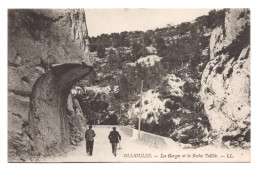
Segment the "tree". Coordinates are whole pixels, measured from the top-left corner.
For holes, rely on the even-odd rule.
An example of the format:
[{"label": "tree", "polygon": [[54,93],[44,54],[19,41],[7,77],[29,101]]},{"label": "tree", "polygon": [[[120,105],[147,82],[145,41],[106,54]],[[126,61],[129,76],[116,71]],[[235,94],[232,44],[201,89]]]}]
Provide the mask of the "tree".
[{"label": "tree", "polygon": [[123,99],[124,100],[127,101],[128,99],[129,90],[129,86],[127,78],[123,75],[120,77],[119,84],[119,98],[121,103]]},{"label": "tree", "polygon": [[127,38],[128,35],[126,31],[122,32],[120,34],[120,45],[121,47],[125,47],[125,46],[129,45]]},{"label": "tree", "polygon": [[147,54],[145,45],[137,42],[135,42],[137,41],[133,42],[132,47],[132,53],[133,59],[130,61],[134,61],[133,62],[137,60],[142,56],[146,56],[146,54]]},{"label": "tree", "polygon": [[211,11],[210,10],[208,17],[208,27],[212,28],[213,30],[216,26],[220,26],[224,27],[225,15],[226,10],[225,9],[217,11],[215,9]]},{"label": "tree", "polygon": [[123,68],[122,67],[122,60],[119,56],[117,51],[112,49],[111,48],[108,52],[108,63],[110,67],[110,69],[114,70],[119,69]]},{"label": "tree", "polygon": [[95,52],[97,47],[96,44],[94,44],[90,43],[89,48],[90,52]]},{"label": "tree", "polygon": [[167,45],[166,47],[165,42],[163,38],[162,37],[158,37],[154,40],[156,41],[156,46],[158,53],[159,56],[165,56],[165,52],[167,48]]},{"label": "tree", "polygon": [[98,44],[96,50],[97,48],[97,54],[99,58],[104,58],[105,56],[105,46],[102,44]]},{"label": "tree", "polygon": [[119,33],[113,33],[111,34],[112,40],[112,47],[116,48],[120,46],[120,37]]},{"label": "tree", "polygon": [[144,38],[144,43],[146,46],[150,46],[152,43],[152,41],[149,34],[145,34],[143,40]]},{"label": "tree", "polygon": [[90,37],[89,40],[89,46],[90,52],[95,52],[96,50],[96,45],[97,47],[96,42],[96,38],[94,37]]},{"label": "tree", "polygon": [[102,34],[99,36],[97,36],[96,43],[101,43],[106,47],[110,47],[112,43],[111,42],[110,38],[111,36],[107,34]]}]

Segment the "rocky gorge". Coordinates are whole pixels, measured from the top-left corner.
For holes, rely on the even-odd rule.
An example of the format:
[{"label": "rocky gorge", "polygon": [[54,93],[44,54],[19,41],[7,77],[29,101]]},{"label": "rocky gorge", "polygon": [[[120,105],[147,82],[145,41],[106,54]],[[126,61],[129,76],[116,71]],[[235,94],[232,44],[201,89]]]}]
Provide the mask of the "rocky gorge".
[{"label": "rocky gorge", "polygon": [[[102,93],[92,90],[92,93],[108,97],[104,100],[93,98],[92,101],[103,101],[108,104],[103,113],[117,114],[118,121],[137,128],[138,118],[140,111],[140,82],[144,80],[144,85],[142,105],[142,119],[141,130],[172,138],[175,141],[195,146],[199,145],[212,144],[225,147],[237,147],[250,148],[250,13],[249,9],[225,9],[217,11],[211,11],[208,16],[202,16],[189,23],[183,23],[179,25],[143,32],[123,32],[119,34],[101,35],[90,39],[90,47],[91,55],[99,69],[94,77],[95,82],[88,84],[101,89],[112,85],[118,87],[119,91],[115,93],[110,92]],[[103,55],[98,51],[104,47]],[[88,86],[88,91],[92,86]]]},{"label": "rocky gorge", "polygon": [[[213,10],[208,15],[199,17],[193,21],[154,30],[130,32],[114,33],[110,35],[103,34],[96,37],[88,37],[87,22],[84,9],[21,9],[8,11],[8,153],[9,161],[27,161],[43,156],[52,156],[66,152],[71,145],[77,146],[84,139],[83,132],[87,124],[118,125],[126,125],[134,128],[138,128],[138,116],[141,111],[141,130],[166,137],[180,143],[185,148],[195,148],[210,145],[226,148],[235,148],[250,149],[250,51],[250,9],[233,9]],[[140,93],[141,81],[143,81],[143,88],[142,101],[140,101]]]}]

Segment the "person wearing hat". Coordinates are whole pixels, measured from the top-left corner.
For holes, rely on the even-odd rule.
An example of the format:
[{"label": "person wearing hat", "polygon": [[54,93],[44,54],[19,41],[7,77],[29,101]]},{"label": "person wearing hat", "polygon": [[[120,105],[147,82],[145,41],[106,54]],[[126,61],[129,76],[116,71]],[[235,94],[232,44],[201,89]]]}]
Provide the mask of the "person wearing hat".
[{"label": "person wearing hat", "polygon": [[118,131],[116,131],[116,127],[113,127],[113,131],[111,131],[108,137],[112,146],[112,152],[114,155],[115,157],[117,153],[117,145],[119,142],[120,139],[121,141],[121,137]]},{"label": "person wearing hat", "polygon": [[87,129],[85,133],[86,147],[86,151],[88,155],[92,156],[93,151],[94,139],[94,138],[96,135],[94,131],[93,129],[92,131],[92,125],[89,125],[89,129]]}]

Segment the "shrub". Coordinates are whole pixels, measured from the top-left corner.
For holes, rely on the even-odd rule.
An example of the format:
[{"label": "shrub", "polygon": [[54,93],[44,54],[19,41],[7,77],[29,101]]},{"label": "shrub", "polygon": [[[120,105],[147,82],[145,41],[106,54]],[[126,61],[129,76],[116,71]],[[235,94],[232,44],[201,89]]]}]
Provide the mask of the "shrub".
[{"label": "shrub", "polygon": [[132,57],[131,61],[134,62],[140,58],[142,56],[146,56],[147,54],[145,45],[137,42],[134,42],[132,45]]}]

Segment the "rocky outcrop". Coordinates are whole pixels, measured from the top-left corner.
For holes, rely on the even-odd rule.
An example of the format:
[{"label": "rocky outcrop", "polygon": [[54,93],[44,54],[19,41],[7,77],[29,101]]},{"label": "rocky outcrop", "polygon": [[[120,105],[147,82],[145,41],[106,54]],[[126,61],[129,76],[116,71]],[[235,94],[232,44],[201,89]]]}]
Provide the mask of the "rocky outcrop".
[{"label": "rocky outcrop", "polygon": [[84,10],[71,9],[67,10],[39,9],[32,10],[30,9],[8,10],[8,123],[9,161],[25,160],[32,155],[49,155],[55,152],[64,150],[70,143],[71,131],[69,126],[71,120],[67,113],[67,100],[70,89],[77,81],[89,74],[93,70],[89,63],[88,36]]},{"label": "rocky outcrop", "polygon": [[79,142],[83,140],[84,136],[83,134],[86,128],[86,120],[84,116],[80,105],[78,101],[70,94],[68,98],[68,111],[67,115],[70,120],[69,119],[70,135],[70,143],[77,146]]},{"label": "rocky outcrop", "polygon": [[221,144],[228,141],[228,146],[241,146],[245,145],[245,142],[250,140],[250,11],[247,9],[232,9],[226,10],[224,27],[218,27],[213,30],[210,40],[210,61],[204,70],[201,82],[201,98],[204,103],[204,107],[212,128],[212,137],[214,141],[214,144]]}]

